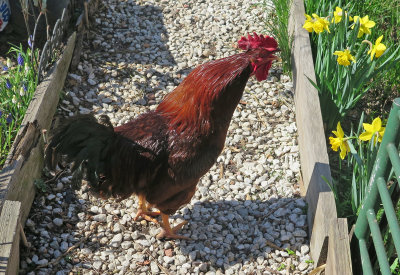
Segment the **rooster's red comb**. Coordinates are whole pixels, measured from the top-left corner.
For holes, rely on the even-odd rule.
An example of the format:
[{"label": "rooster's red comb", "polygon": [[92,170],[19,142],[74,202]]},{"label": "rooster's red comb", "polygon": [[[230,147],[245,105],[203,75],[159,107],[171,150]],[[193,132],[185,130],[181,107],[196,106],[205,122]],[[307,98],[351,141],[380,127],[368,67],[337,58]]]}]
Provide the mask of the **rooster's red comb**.
[{"label": "rooster's red comb", "polygon": [[273,52],[277,50],[278,46],[277,42],[276,41],[273,37],[268,36],[258,35],[254,32],[252,37],[249,33],[247,38],[243,36],[238,42],[238,46],[240,49],[247,50],[252,49],[263,48],[269,51]]}]

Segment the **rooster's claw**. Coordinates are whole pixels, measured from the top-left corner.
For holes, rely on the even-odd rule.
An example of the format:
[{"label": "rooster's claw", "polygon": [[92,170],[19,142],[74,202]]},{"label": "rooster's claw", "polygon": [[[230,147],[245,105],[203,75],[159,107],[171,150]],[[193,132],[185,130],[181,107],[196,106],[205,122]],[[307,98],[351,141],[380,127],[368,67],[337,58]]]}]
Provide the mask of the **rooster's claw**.
[{"label": "rooster's claw", "polygon": [[139,218],[140,217],[150,222],[155,222],[153,223],[159,224],[159,222],[154,218],[152,217],[160,215],[160,212],[158,211],[144,211],[140,209],[139,209],[137,213],[135,219],[134,217],[134,221],[137,221]]}]

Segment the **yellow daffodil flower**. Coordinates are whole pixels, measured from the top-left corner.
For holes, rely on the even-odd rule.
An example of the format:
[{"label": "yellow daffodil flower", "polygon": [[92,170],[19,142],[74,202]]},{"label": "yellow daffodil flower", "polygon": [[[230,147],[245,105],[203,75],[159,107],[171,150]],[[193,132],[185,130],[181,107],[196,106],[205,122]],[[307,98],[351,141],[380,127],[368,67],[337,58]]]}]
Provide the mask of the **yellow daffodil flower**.
[{"label": "yellow daffodil flower", "polygon": [[350,61],[356,62],[355,61],[355,57],[351,55],[350,51],[347,49],[343,50],[345,51],[335,51],[333,54],[338,56],[337,60],[338,64],[345,66],[346,66],[350,65]]},{"label": "yellow daffodil flower", "polygon": [[336,7],[335,11],[334,12],[334,18],[332,18],[332,22],[337,23],[341,22],[343,14],[343,10],[339,7]]},{"label": "yellow daffodil flower", "polygon": [[305,14],[306,18],[306,20],[303,26],[303,28],[307,30],[307,31],[311,33],[313,30],[313,20],[310,15]]},{"label": "yellow daffodil flower", "polygon": [[376,58],[380,57],[386,50],[386,46],[382,43],[381,42],[383,38],[383,35],[382,35],[376,40],[375,45],[372,46],[368,52],[368,54],[371,54],[371,61],[373,60],[374,54]]},{"label": "yellow daffodil flower", "polygon": [[373,120],[372,124],[364,123],[363,122],[363,126],[365,130],[359,137],[360,140],[367,141],[371,140],[374,135],[374,143],[376,143],[376,138],[378,138],[378,142],[382,142],[382,138],[384,134],[385,128],[386,127],[382,127],[382,123],[380,118],[378,117]]},{"label": "yellow daffodil flower", "polygon": [[315,18],[310,18],[312,17],[306,14],[305,13],[306,19],[306,20],[303,26],[303,28],[304,28],[309,32],[315,31],[318,34],[322,33],[325,29],[328,33],[330,33],[329,26],[329,22],[326,18],[322,17],[320,17],[315,13],[311,15]]},{"label": "yellow daffodil flower", "polygon": [[329,22],[326,18],[322,17],[320,17],[316,14],[315,13],[311,15],[316,19],[313,25],[313,27],[314,31],[318,34],[323,32],[325,30],[329,33],[330,33],[329,26]]},{"label": "yellow daffodil flower", "polygon": [[367,15],[361,18],[358,16],[354,16],[353,20],[354,20],[355,23],[353,24],[352,29],[354,29],[355,25],[359,20],[360,22],[360,26],[359,31],[357,37],[360,38],[364,33],[367,34],[371,34],[370,28],[374,27],[376,22],[369,20],[368,15]]},{"label": "yellow daffodil flower", "polygon": [[330,143],[334,151],[338,151],[339,147],[340,149],[340,158],[343,159],[344,159],[348,152],[350,152],[350,149],[348,144],[347,143],[347,138],[344,137],[344,133],[340,124],[340,122],[338,122],[337,126],[337,130],[331,132],[337,137],[329,137]]}]

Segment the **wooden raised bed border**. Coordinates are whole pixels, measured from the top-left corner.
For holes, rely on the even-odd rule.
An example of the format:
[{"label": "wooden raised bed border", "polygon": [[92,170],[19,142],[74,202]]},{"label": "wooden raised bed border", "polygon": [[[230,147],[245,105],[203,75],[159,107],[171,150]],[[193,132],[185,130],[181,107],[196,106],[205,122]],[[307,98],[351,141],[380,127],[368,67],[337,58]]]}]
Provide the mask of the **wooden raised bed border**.
[{"label": "wooden raised bed border", "polygon": [[41,178],[43,166],[44,141],[42,137],[42,131],[50,128],[58,103],[60,93],[64,85],[65,79],[73,57],[77,65],[80,55],[83,36],[89,24],[89,17],[96,12],[99,5],[100,0],[89,0],[84,2],[84,10],[75,25],[76,32],[71,35],[58,62],[54,65],[45,78],[39,85],[29,106],[19,131],[11,149],[4,168],[0,172],[0,274],[17,274],[19,267],[19,245],[21,239],[27,244],[23,230],[23,226],[28,216],[35,194],[34,180]]},{"label": "wooden raised bed border", "polygon": [[307,77],[316,82],[309,33],[302,27],[305,20],[305,10],[303,0],[293,0],[289,25],[289,34],[293,34],[292,63],[293,81],[295,93],[295,107],[302,177],[302,191],[308,204],[308,222],[310,238],[310,253],[317,266],[326,264],[325,274],[352,274],[351,258],[347,223],[347,219],[337,217],[336,205],[333,193],[321,176],[331,181],[331,176],[321,112],[318,92],[311,84]]}]

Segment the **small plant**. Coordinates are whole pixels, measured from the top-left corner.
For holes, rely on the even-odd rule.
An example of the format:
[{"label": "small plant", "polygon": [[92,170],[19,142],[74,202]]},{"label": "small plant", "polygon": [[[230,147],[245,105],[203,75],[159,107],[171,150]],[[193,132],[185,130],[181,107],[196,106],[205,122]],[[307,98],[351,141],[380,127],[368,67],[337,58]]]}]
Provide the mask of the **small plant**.
[{"label": "small plant", "polygon": [[295,255],[295,252],[292,250],[288,248],[286,250],[289,255]]},{"label": "small plant", "polygon": [[[385,131],[385,127],[383,127],[381,119],[377,117],[370,123],[364,123],[364,117],[363,113],[356,131],[351,130],[350,135],[346,136],[339,121],[336,131],[332,131],[334,136],[329,137],[330,143],[333,151],[340,151],[339,166],[339,170],[337,174],[341,176],[334,184],[328,183],[333,191],[338,205],[339,215],[348,216],[351,221],[355,219],[366,195],[367,189],[373,166],[379,146]],[[340,199],[347,193],[346,200]],[[343,160],[348,156],[347,161]],[[342,192],[342,196],[339,196],[340,192]],[[355,140],[355,146],[353,143]]]},{"label": "small plant", "polygon": [[287,266],[283,263],[281,263],[281,264],[278,268],[277,270],[280,271],[284,270],[286,267]]},{"label": "small plant", "polygon": [[34,182],[34,184],[39,191],[43,193],[47,192],[48,188],[48,187],[42,179],[36,179]]},{"label": "small plant", "polygon": [[15,60],[17,61],[15,65],[8,57],[6,63],[2,67],[3,72],[0,76],[0,166],[4,164],[8,153],[11,147],[13,141],[18,131],[29,104],[31,100],[37,85],[36,70],[35,72],[34,60],[38,58],[38,50],[34,51],[30,48],[24,50],[21,45],[19,47],[15,46],[12,46],[8,53],[14,54]]},{"label": "small plant", "polygon": [[305,260],[305,263],[310,264],[314,264],[314,261],[312,260]]}]

